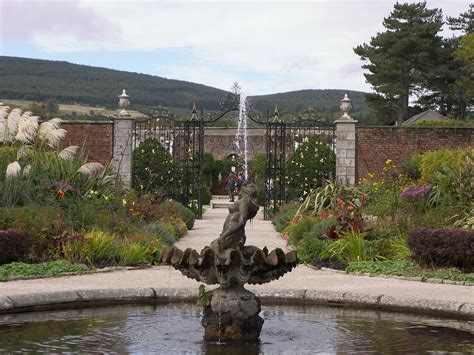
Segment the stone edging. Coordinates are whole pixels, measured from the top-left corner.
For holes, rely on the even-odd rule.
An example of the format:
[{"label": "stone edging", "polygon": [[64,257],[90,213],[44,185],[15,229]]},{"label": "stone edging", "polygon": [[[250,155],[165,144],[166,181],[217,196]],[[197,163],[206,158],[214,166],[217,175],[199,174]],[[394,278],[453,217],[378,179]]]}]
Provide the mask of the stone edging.
[{"label": "stone edging", "polygon": [[[305,290],[291,289],[273,290],[267,289],[256,292],[264,304],[312,305],[343,306],[391,311],[397,311],[460,318],[474,320],[474,303],[454,301],[441,301],[421,299],[413,299],[388,296],[382,294],[376,295],[324,290]],[[196,302],[197,294],[197,288],[180,288],[172,289],[150,288],[126,288],[122,289],[91,289],[5,296],[0,297],[0,314],[16,313],[23,312],[104,305],[131,303],[145,303],[158,304],[188,302]]]},{"label": "stone edging", "polygon": [[357,276],[378,277],[392,279],[397,279],[401,280],[422,282],[440,284],[445,284],[467,286],[474,286],[474,282],[466,281],[457,281],[445,279],[428,278],[424,279],[421,277],[409,277],[393,275],[377,274],[372,273],[352,272],[348,272],[343,270],[339,270],[323,267],[319,269],[315,268],[316,267],[309,265],[305,265],[308,267],[317,270],[332,272],[336,273],[352,275]]}]

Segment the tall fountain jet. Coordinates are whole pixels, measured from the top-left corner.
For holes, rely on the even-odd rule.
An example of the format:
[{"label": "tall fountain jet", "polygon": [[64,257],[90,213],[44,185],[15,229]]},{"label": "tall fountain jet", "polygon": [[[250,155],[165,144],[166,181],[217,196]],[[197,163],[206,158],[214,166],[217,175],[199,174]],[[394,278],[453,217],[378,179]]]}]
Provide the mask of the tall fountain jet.
[{"label": "tall fountain jet", "polygon": [[237,130],[235,138],[235,145],[237,149],[239,154],[243,160],[243,169],[245,181],[248,181],[248,159],[249,161],[247,126],[247,113],[248,107],[247,96],[242,91],[240,87],[238,87],[238,92],[235,93],[239,95],[239,113]]},{"label": "tall fountain jet", "polygon": [[218,284],[220,286],[212,291],[210,300],[204,306],[204,316],[201,323],[205,329],[204,338],[211,341],[257,341],[259,337],[264,321],[259,315],[261,308],[260,299],[253,293],[244,288],[245,283],[254,284],[263,284],[279,278],[284,274],[292,270],[297,264],[297,257],[294,251],[286,253],[279,247],[269,253],[266,247],[262,249],[251,245],[245,245],[246,239],[245,230],[246,222],[256,216],[259,207],[256,201],[256,194],[257,190],[254,184],[247,183],[243,187],[237,201],[229,207],[229,213],[226,219],[220,236],[199,252],[190,248],[183,251],[175,247],[166,247],[162,254],[162,263],[171,265],[185,276],[210,285]]}]

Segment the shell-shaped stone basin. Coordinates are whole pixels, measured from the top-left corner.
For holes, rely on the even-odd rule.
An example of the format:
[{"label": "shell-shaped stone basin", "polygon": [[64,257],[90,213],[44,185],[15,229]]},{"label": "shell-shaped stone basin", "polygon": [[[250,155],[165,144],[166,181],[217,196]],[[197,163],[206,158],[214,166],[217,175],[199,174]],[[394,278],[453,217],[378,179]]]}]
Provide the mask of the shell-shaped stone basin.
[{"label": "shell-shaped stone basin", "polygon": [[227,249],[223,255],[217,255],[213,248],[207,247],[203,248],[200,253],[193,249],[189,248],[183,251],[175,246],[164,248],[161,259],[162,264],[171,265],[187,277],[209,285],[218,284],[225,289],[236,285],[253,284],[262,284],[270,282],[279,278],[286,273],[292,270],[297,264],[297,256],[295,251],[290,251],[286,254],[282,249],[277,248],[268,253],[266,246],[263,250],[254,246],[247,246],[237,249]]}]

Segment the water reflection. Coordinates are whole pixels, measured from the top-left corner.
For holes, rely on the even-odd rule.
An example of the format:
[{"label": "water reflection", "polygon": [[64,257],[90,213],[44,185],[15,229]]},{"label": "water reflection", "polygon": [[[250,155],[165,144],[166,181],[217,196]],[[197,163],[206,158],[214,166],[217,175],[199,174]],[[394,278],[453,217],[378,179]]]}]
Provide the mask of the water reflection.
[{"label": "water reflection", "polygon": [[262,315],[265,321],[259,344],[245,344],[235,345],[202,342],[203,330],[200,324],[201,312],[199,308],[191,305],[169,305],[165,306],[122,306],[103,308],[45,312],[0,316],[0,352],[62,352],[163,353],[245,354],[278,353],[298,354],[368,352],[385,353],[458,352],[474,351],[474,327],[472,322],[458,321],[400,314],[339,308],[273,306],[264,308]]}]

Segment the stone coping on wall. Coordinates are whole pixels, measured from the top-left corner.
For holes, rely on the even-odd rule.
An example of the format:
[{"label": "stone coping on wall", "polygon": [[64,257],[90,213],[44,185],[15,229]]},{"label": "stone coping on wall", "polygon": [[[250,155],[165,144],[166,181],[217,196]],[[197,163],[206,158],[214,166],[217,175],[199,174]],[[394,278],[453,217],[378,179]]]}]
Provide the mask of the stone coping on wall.
[{"label": "stone coping on wall", "polygon": [[[197,302],[197,288],[151,288],[90,289],[81,289],[28,294],[18,294],[0,297],[0,314],[7,314],[25,312],[49,310],[57,310],[67,308],[92,307],[103,305],[128,304],[141,303],[158,304],[192,302]],[[366,294],[326,290],[288,289],[261,289],[255,292],[261,299],[264,304],[309,305],[344,306],[352,308],[365,308],[378,310],[404,312],[474,320],[474,303],[468,302],[429,300],[387,296],[382,293]]]}]

